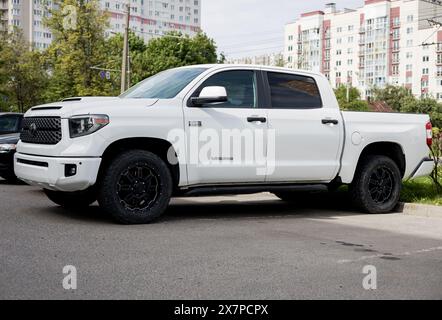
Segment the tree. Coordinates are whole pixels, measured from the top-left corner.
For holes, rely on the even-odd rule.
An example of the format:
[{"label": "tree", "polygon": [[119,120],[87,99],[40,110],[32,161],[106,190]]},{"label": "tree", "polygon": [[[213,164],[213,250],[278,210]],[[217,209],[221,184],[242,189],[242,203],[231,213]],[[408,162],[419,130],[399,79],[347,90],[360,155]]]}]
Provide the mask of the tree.
[{"label": "tree", "polygon": [[[106,62],[103,67],[117,71],[113,74],[112,81],[115,85],[115,94],[118,94],[120,89],[119,86],[121,79],[121,69],[123,45],[123,34],[117,34],[107,39],[105,44],[107,55]],[[142,64],[143,54],[146,49],[146,44],[143,39],[131,31],[129,34],[130,62],[130,73],[131,83],[134,84],[144,79],[145,72],[143,70],[143,62]]]},{"label": "tree", "polygon": [[53,35],[53,41],[45,54],[47,67],[51,74],[51,80],[46,92],[46,98],[52,101],[71,96],[109,95],[114,92],[113,83],[101,78],[99,70],[90,69],[93,67],[100,66],[106,61],[105,30],[108,25],[108,16],[102,12],[98,0],[54,0],[57,9],[51,10],[50,17],[44,21]]},{"label": "tree", "polygon": [[433,126],[438,128],[442,128],[442,104],[438,103],[435,99],[429,97],[418,99],[413,96],[409,96],[402,99],[400,112],[416,113],[429,114],[432,122]]},{"label": "tree", "polygon": [[402,105],[402,100],[407,98],[414,97],[410,91],[402,86],[388,85],[383,88],[377,87],[373,89],[373,95],[374,101],[381,101],[386,103],[395,111],[401,111]]},{"label": "tree", "polygon": [[47,75],[42,65],[42,57],[41,53],[30,49],[30,45],[24,38],[22,32],[17,29],[12,32],[3,34],[0,38],[0,106],[2,110],[24,112],[30,107],[39,104],[43,102],[42,93],[47,83]]},{"label": "tree", "polygon": [[159,38],[155,38],[149,41],[146,49],[140,57],[141,69],[141,78],[145,78],[167,69],[177,67],[189,65],[217,63],[225,59],[221,54],[218,60],[217,49],[213,39],[208,38],[206,34],[200,33],[193,37],[185,36],[180,33],[175,32],[171,32]]},{"label": "tree", "polygon": [[361,100],[361,95],[358,89],[354,87],[350,87],[348,90],[348,100],[347,97],[347,86],[341,85],[335,90],[335,94],[338,101],[339,105],[342,110],[353,111],[369,111],[368,104],[365,100]]}]

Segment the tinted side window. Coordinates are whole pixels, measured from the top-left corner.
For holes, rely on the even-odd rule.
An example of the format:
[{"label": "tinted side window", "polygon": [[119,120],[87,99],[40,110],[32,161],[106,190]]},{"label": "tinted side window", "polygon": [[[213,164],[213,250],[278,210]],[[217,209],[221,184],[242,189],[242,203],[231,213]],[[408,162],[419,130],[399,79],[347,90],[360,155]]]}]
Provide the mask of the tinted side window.
[{"label": "tinted side window", "polygon": [[19,131],[19,117],[11,115],[11,116],[6,115],[4,116],[0,116],[0,134],[10,133],[14,133]]},{"label": "tinted side window", "polygon": [[256,93],[257,89],[255,71],[243,71],[228,71],[217,73],[204,82],[194,94],[194,96],[198,96],[204,87],[213,86],[221,86],[226,88],[228,101],[224,103],[214,104],[213,107],[222,108],[253,108],[257,107],[257,102]]},{"label": "tinted side window", "polygon": [[271,92],[272,108],[289,109],[318,108],[322,108],[322,103],[319,90],[314,79],[310,77],[288,74],[268,72],[267,74]]}]

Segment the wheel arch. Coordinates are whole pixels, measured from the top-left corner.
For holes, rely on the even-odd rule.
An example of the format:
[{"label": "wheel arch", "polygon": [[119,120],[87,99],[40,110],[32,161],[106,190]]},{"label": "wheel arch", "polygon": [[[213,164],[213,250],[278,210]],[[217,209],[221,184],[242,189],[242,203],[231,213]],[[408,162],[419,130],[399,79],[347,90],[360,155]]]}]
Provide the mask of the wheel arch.
[{"label": "wheel arch", "polygon": [[[160,157],[166,164],[171,172],[174,188],[177,188],[180,182],[181,177],[181,173],[177,154],[172,144],[168,141],[163,139],[155,138],[138,137],[136,138],[122,138],[111,143],[104,151],[102,155],[102,160],[98,176],[98,180],[103,175],[111,160],[117,155],[125,151],[132,150],[145,150],[153,153]],[[173,163],[169,161],[170,156]]]},{"label": "wheel arch", "polygon": [[359,169],[362,162],[367,156],[378,155],[386,156],[390,158],[395,162],[399,169],[402,177],[403,178],[405,174],[406,168],[406,160],[404,151],[402,147],[399,143],[383,141],[384,142],[374,142],[365,146],[359,156],[356,167],[354,176]]}]

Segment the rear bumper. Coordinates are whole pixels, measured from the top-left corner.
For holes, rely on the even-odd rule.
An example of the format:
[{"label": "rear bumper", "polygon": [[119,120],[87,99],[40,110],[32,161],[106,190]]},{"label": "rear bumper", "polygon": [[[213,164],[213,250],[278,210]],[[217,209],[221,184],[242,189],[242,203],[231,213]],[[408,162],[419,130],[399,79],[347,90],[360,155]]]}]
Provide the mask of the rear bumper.
[{"label": "rear bumper", "polygon": [[[71,192],[84,190],[96,183],[101,160],[101,158],[61,158],[38,156],[16,153],[14,159],[14,169],[17,177],[29,184],[47,189],[58,191]],[[72,164],[77,166],[77,171],[75,175],[70,177],[65,176],[65,164]]]},{"label": "rear bumper", "polygon": [[421,161],[421,162],[416,168],[412,174],[411,173],[410,179],[414,179],[420,177],[427,176],[431,174],[434,168],[434,162],[433,160],[429,158],[426,158]]}]

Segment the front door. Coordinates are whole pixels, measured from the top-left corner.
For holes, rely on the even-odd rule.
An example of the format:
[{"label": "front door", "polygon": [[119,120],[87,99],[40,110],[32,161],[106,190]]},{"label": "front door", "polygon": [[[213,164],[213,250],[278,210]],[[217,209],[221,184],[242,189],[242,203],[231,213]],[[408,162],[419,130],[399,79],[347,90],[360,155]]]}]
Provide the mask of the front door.
[{"label": "front door", "polygon": [[198,89],[191,93],[191,97],[198,97],[203,88],[212,86],[225,87],[227,94],[227,102],[203,105],[198,107],[189,106],[188,101],[190,97],[185,100],[184,113],[186,131],[188,180],[190,185],[203,184],[214,184],[253,183],[264,182],[266,177],[267,117],[267,110],[259,108],[258,93],[259,76],[258,72],[252,69],[230,69],[225,71],[218,71],[211,74],[198,85]]}]

